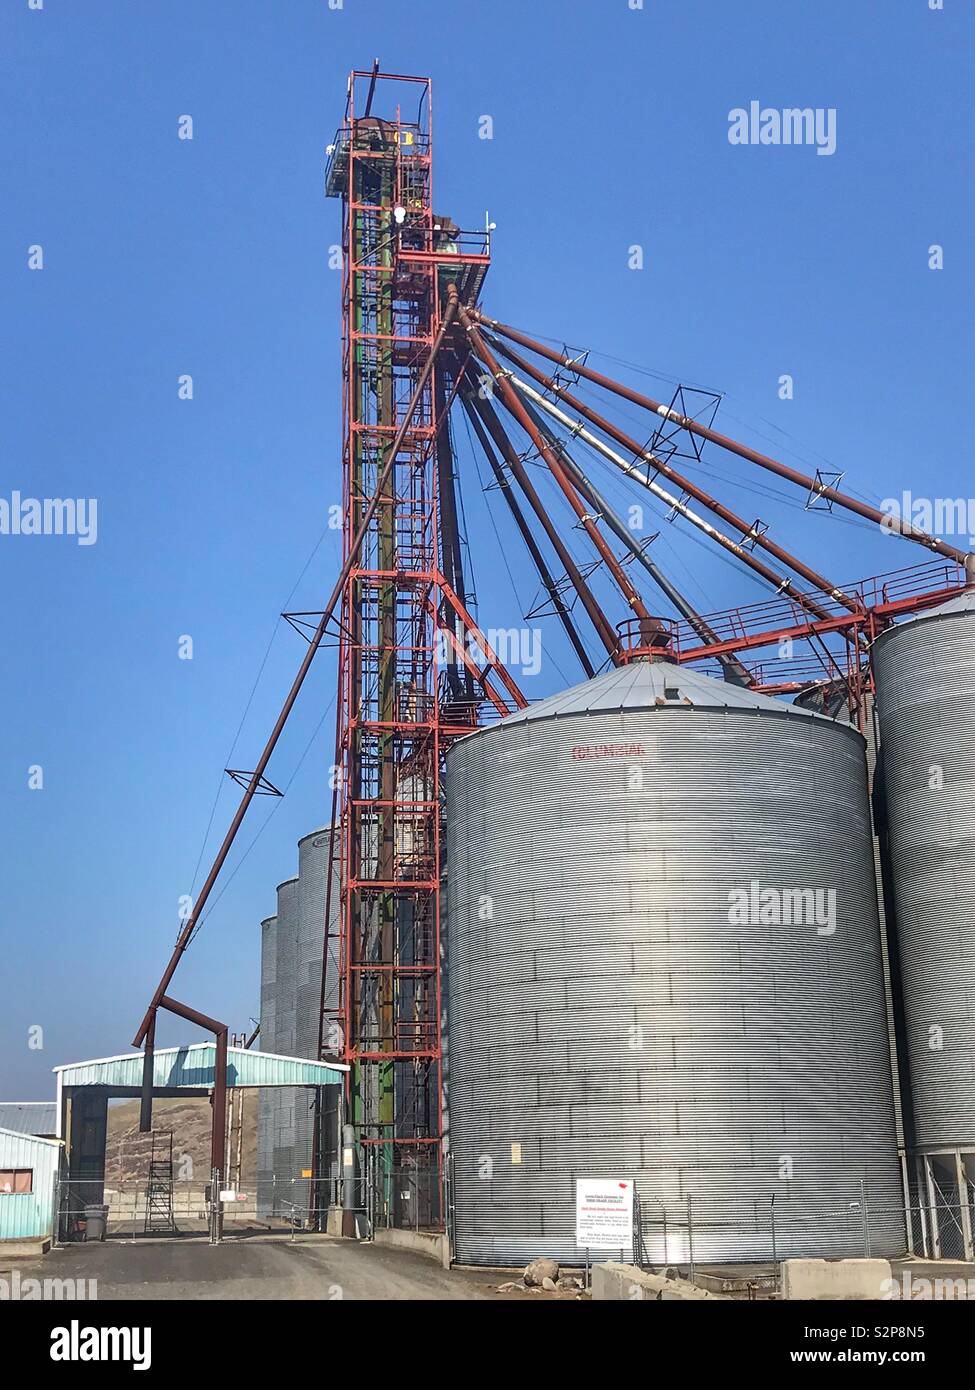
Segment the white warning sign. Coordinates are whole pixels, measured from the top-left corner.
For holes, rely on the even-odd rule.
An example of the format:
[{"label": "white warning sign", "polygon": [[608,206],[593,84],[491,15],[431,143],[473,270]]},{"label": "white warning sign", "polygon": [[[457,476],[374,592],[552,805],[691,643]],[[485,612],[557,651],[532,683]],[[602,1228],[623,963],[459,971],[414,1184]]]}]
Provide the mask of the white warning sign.
[{"label": "white warning sign", "polygon": [[633,1183],[629,1181],[585,1178],[576,1180],[576,1245],[581,1249],[628,1249],[632,1242],[633,1212]]}]

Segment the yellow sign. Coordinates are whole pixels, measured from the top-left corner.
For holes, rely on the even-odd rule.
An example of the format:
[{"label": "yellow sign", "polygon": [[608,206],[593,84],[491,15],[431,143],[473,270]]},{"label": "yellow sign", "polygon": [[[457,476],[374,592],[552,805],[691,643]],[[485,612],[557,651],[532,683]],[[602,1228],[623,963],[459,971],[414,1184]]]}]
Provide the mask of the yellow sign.
[{"label": "yellow sign", "polygon": [[312,1169],[308,1168],[306,1169],[302,1169],[301,1174],[302,1178],[312,1178]]}]

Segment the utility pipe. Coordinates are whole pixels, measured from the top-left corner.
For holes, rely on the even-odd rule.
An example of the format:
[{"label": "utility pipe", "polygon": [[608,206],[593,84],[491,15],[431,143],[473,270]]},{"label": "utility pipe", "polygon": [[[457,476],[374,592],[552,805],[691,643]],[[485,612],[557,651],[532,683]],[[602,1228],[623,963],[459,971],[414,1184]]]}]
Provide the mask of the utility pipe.
[{"label": "utility pipe", "polygon": [[[381,501],[398,452],[422,397],[438,354],[459,308],[459,301],[455,290],[449,297],[440,328],[399,427],[377,478],[375,494],[370,499],[315,632],[286,699],[191,913],[179,935],[173,952],[134,1039],[134,1046],[140,1046],[146,1038],[154,1016],[191,938],[194,929],[229,852],[300,691],[351,572],[358,558],[361,545]],[[151,1050],[147,1050],[144,1067],[152,1068]]]},{"label": "utility pipe", "polygon": [[965,566],[970,565],[970,555],[902,520],[891,516],[864,502],[757,451],[679,412],[549,348],[511,327],[474,310],[473,317],[496,332],[627,400],[773,473],[809,490],[811,495],[824,497],[859,515],[901,535]]}]

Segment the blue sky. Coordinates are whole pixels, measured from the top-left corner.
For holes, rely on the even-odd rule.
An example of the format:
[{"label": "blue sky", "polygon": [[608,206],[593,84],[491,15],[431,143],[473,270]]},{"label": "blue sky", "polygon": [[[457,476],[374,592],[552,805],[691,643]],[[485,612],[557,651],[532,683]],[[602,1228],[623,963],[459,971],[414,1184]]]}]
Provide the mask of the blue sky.
[{"label": "blue sky", "polygon": [[[726,393],[717,424],[792,461],[840,469],[864,496],[969,491],[968,405],[972,339],[970,78],[975,15],[959,0],[931,12],[927,0],[653,0],[497,1],[399,0],[191,0],[4,0],[0,23],[4,83],[0,276],[5,325],[0,417],[5,495],[98,498],[98,543],[79,547],[71,537],[0,537],[5,679],[0,687],[3,926],[0,1097],[45,1097],[56,1063],[125,1051],[175,935],[179,895],[189,892],[215,790],[281,607],[316,609],[337,571],[337,536],[325,531],[328,506],[339,498],[339,284],[327,251],[339,238],[339,205],[322,197],[323,152],[342,114],[347,70],[372,64],[434,77],[437,207],[476,227],[488,208],[498,227],[484,306],[499,319]],[[325,820],[334,664],[320,656],[269,773],[286,800],[258,802],[240,838],[243,849],[275,810],[179,971],[179,996],[243,1029],[258,1007],[259,920],[273,911],[275,883],[296,872],[296,839]],[[748,477],[735,461],[710,453],[713,486],[737,509],[772,520],[775,536],[842,582],[923,559],[912,547],[714,479]],[[505,545],[516,601],[469,457],[460,461],[482,624],[514,624],[537,587],[513,542]],[[729,145],[728,111],[749,104],[836,108],[837,150]],[[655,555],[705,611],[761,597],[751,580],[668,528]],[[231,763],[251,767],[303,650],[288,627],[277,631]],[[556,629],[545,630],[551,656],[527,693],[542,696],[578,673]],[[212,822],[211,853],[236,804],[228,784]],[[177,379],[192,373],[195,399],[178,400]],[[929,245],[944,245],[944,270],[928,269]],[[194,140],[176,139],[182,114],[193,115]],[[43,245],[44,270],[26,268],[31,245]],[[777,397],[783,373],[795,377],[795,399]],[[194,660],[177,659],[181,635],[193,636]],[[28,789],[28,767],[40,764],[44,789]],[[639,244],[645,269],[628,269],[629,247]],[[493,117],[493,140],[479,139],[481,116]],[[668,384],[630,376],[669,400]],[[167,1021],[164,1041],[187,1036]]]}]

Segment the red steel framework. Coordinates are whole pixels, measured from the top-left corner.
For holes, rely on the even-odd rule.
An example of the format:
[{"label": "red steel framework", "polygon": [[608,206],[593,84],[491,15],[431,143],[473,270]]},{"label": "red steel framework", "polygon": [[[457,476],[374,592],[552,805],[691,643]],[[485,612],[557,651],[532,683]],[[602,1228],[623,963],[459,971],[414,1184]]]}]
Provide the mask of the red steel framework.
[{"label": "red steel framework", "polygon": [[[433,212],[431,88],[430,80],[377,73],[351,74],[346,115],[331,150],[326,192],[343,199],[343,463],[345,560],[352,560],[343,594],[339,628],[337,773],[340,882],[339,1020],[343,1057],[351,1066],[346,1112],[361,1146],[373,1146],[380,1202],[414,1204],[406,1210],[425,1224],[442,1221],[441,789],[440,766],[449,740],[476,727],[480,702],[487,697],[501,715],[525,703],[512,679],[489,657],[495,683],[471,657],[470,633],[486,648],[464,604],[447,416],[457,385],[443,352],[421,382],[449,313],[476,297],[489,261],[489,234],[466,234]],[[356,556],[354,544],[363,507],[377,491],[380,470],[391,461],[386,487]]]},{"label": "red steel framework", "polygon": [[[345,1113],[373,1177],[372,1200],[384,1202],[393,1224],[443,1224],[443,1077],[441,767],[449,744],[481,723],[526,706],[524,696],[474,620],[467,595],[450,411],[458,399],[545,592],[545,611],[560,622],[585,675],[660,651],[766,693],[816,700],[866,729],[871,689],[870,643],[893,620],[947,599],[975,581],[970,554],[841,490],[841,475],[808,475],[714,430],[714,399],[706,421],[685,412],[690,390],[679,386],[669,407],[591,368],[585,354],[560,351],[482,313],[477,303],[490,260],[490,230],[463,233],[433,202],[431,88],[429,79],[380,73],[378,64],[350,75],[345,116],[329,152],[325,192],[343,201],[343,564],[322,613],[288,615],[310,642],[255,769],[227,771],[244,793],[134,1039],[145,1051],[141,1128],[151,1127],[153,1046],[160,1007],[213,1030],[219,1043],[213,1138],[215,1192],[222,1169],[226,1027],[174,1000],[168,989],[255,795],[278,794],[264,773],[317,652],[329,637],[338,643],[338,688],[330,861],[340,878],[338,1007],[320,1010],[320,1055],[349,1063]],[[750,522],[677,467],[681,456],[700,467],[702,440],[807,491],[807,507],[844,509],[930,552],[925,563],[840,587],[773,539],[761,519]],[[654,536],[636,539],[576,458],[582,447],[656,498],[769,588],[765,601],[701,615],[648,555]],[[584,382],[647,412],[654,433],[642,444],[570,391]],[[656,618],[630,573],[633,565],[643,572],[680,616]],[[597,592],[597,582],[628,617],[614,627]],[[542,490],[543,480],[565,512],[556,518]],[[329,872],[323,933],[332,919]]]}]

